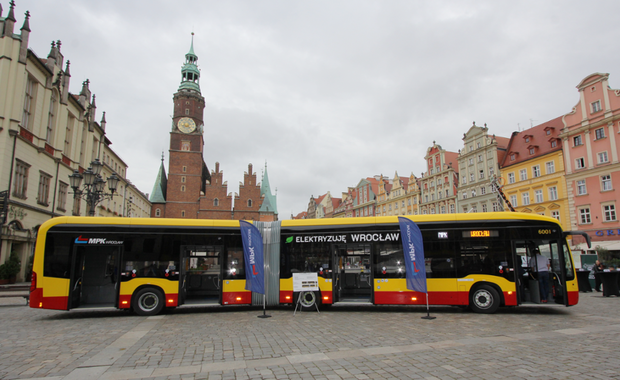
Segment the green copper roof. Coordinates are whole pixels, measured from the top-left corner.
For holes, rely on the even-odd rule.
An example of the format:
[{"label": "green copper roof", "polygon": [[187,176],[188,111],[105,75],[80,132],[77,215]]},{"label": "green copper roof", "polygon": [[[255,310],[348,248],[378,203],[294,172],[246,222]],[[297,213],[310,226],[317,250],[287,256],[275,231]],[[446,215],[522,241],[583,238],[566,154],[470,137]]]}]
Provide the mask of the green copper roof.
[{"label": "green copper roof", "polygon": [[265,196],[259,212],[272,212],[278,215],[277,206],[277,197],[271,193],[267,170],[267,166],[265,163],[265,170],[261,184],[261,196]]},{"label": "green copper roof", "polygon": [[164,166],[163,157],[162,162],[154,185],[153,190],[150,196],[149,201],[153,203],[165,203],[166,199],[167,179]]},{"label": "green copper roof", "polygon": [[186,60],[182,68],[182,80],[178,90],[191,90],[196,91],[200,93],[199,81],[200,75],[200,71],[198,68],[197,63],[198,57],[195,55],[193,47],[193,37],[194,33],[192,33],[192,37],[191,44],[189,52],[185,56]]}]

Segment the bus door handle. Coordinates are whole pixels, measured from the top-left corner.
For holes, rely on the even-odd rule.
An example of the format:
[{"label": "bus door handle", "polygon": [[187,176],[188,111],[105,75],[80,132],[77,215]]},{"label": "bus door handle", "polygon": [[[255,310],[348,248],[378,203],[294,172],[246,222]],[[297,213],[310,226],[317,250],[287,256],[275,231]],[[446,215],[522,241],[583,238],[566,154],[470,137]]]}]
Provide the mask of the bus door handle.
[{"label": "bus door handle", "polygon": [[79,284],[80,286],[81,281],[81,277],[77,279],[75,283],[73,291],[75,291],[77,288]]},{"label": "bus door handle", "polygon": [[559,286],[562,286],[561,280],[559,276],[554,272],[549,272],[554,275],[558,282]]}]

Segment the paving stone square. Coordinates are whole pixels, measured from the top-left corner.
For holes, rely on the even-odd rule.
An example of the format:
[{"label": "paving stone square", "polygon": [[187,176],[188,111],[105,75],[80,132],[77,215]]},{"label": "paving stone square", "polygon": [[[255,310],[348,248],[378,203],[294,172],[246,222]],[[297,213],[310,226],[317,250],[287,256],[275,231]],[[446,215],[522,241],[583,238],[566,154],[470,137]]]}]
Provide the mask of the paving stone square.
[{"label": "paving stone square", "polygon": [[120,310],[86,310],[58,311],[29,309],[20,297],[0,299],[0,379],[371,379],[547,379],[620,378],[620,297],[604,297],[599,293],[580,293],[580,303],[574,307],[552,306],[503,308],[493,315],[476,314],[456,307],[431,307],[430,312],[437,319],[425,321],[426,309],[419,307],[349,307],[334,306],[320,313],[304,312],[293,315],[293,308],[280,307],[269,309],[270,318],[257,318],[263,310],[250,307],[212,307],[180,308],[155,317],[142,317]]}]

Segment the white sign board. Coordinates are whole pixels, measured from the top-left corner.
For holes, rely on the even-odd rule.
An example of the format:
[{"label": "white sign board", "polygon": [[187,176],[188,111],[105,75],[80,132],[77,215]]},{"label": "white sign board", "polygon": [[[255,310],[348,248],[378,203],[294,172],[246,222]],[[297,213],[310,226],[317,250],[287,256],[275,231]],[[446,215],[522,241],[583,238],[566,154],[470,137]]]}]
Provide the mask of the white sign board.
[{"label": "white sign board", "polygon": [[317,273],[293,273],[293,292],[310,291],[319,291],[318,281],[318,277]]}]

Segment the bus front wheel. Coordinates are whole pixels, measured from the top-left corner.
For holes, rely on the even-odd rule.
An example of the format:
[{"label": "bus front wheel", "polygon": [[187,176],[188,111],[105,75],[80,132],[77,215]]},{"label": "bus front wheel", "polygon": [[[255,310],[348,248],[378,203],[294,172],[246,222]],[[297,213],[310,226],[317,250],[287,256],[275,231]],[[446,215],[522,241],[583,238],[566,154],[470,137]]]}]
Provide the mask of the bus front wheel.
[{"label": "bus front wheel", "polygon": [[473,311],[479,313],[488,313],[488,314],[496,312],[500,304],[500,300],[498,292],[492,287],[488,285],[481,285],[472,292],[470,296],[470,306]]},{"label": "bus front wheel", "polygon": [[162,309],[164,305],[164,297],[161,291],[157,289],[153,288],[143,288],[136,293],[133,297],[133,309],[138,315],[147,316],[157,315]]}]

